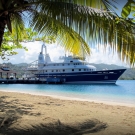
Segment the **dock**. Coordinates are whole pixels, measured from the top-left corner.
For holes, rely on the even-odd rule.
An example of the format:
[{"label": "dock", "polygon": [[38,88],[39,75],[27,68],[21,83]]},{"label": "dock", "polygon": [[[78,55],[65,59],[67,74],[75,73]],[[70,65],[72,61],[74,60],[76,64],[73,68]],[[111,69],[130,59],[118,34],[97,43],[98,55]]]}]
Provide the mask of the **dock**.
[{"label": "dock", "polygon": [[54,78],[46,78],[44,79],[0,79],[0,84],[62,84],[65,80],[66,79]]}]

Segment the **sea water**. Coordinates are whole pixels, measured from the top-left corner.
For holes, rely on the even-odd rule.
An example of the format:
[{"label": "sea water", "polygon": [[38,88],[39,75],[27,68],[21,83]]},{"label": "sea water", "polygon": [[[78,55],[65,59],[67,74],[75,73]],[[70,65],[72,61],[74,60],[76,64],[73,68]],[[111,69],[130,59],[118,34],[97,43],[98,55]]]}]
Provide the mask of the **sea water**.
[{"label": "sea water", "polygon": [[53,97],[73,99],[77,100],[94,101],[99,102],[103,102],[120,103],[134,105],[135,107],[135,80],[129,80],[131,81],[125,80],[118,80],[116,84],[89,84],[85,85],[79,84],[0,84],[0,91],[18,92],[25,93],[35,94],[42,95],[48,95]]}]

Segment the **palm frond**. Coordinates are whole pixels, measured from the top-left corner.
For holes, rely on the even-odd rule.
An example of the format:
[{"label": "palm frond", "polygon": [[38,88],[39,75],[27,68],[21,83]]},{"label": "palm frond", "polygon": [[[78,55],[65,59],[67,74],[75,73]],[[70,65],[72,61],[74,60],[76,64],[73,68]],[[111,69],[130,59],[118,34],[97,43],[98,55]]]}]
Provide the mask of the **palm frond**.
[{"label": "palm frond", "polygon": [[[48,24],[47,22],[50,18],[52,18],[56,21],[60,22],[64,25],[68,26],[69,28],[73,30],[81,36],[88,43],[92,46],[98,44],[102,45],[106,47],[108,43],[110,45],[112,49],[117,49],[118,53],[122,53],[122,55],[126,55],[122,49],[122,43],[126,44],[131,42],[128,42],[135,37],[133,33],[133,24],[127,20],[123,20],[122,18],[118,18],[115,14],[111,14],[111,12],[106,12],[105,10],[101,10],[85,6],[81,6],[76,4],[60,2],[59,0],[56,2],[52,1],[48,1],[44,3],[38,7],[39,12],[45,13],[44,14],[49,17],[47,17],[47,21],[44,21],[44,24],[46,24],[46,25],[40,24],[40,27],[36,22],[35,28],[38,27],[38,29],[41,33],[47,26],[48,30],[48,34],[50,32],[49,27],[54,24],[53,23]],[[129,46],[127,50],[124,51],[128,52],[131,52],[131,45],[127,45]],[[128,54],[127,56],[130,60],[132,55],[132,57],[135,55],[131,54],[130,59]],[[105,2],[110,6],[107,0],[103,1]],[[42,21],[42,17],[39,18],[41,22]],[[123,38],[126,34],[127,38]],[[133,59],[129,61],[133,62]],[[36,21],[36,19],[32,21]]]},{"label": "palm frond", "polygon": [[17,12],[18,13],[14,13],[11,18],[12,20],[12,26],[13,30],[12,34],[14,37],[16,44],[19,44],[19,40],[23,38],[22,37],[24,33],[23,32],[25,27],[23,17],[22,19],[22,14]]},{"label": "palm frond", "polygon": [[104,10],[109,11],[115,12],[114,11],[114,9],[118,9],[117,8],[115,5],[117,1],[115,0],[110,1],[112,0],[74,0],[74,4],[79,4],[80,5],[87,6],[95,8]]},{"label": "palm frond", "polygon": [[72,54],[83,56],[83,52],[84,53],[88,55],[90,54],[90,49],[89,47],[81,36],[73,30],[57,20],[53,19],[52,17],[48,17],[47,15],[36,12],[34,16],[33,15],[33,20],[31,22],[31,26],[35,25],[34,26],[34,30],[38,31],[43,34],[47,36],[54,36],[56,39],[59,45],[65,48],[65,50],[74,53]]},{"label": "palm frond", "polygon": [[[134,49],[135,39],[135,25],[129,20],[125,20],[117,16],[113,10],[115,7],[116,0],[58,0],[31,0],[27,1],[21,0],[6,0],[8,1],[0,0],[0,17],[4,14],[6,10],[12,16],[13,14],[17,15],[17,20],[22,19],[19,15],[22,12],[26,11],[29,13],[33,14],[29,19],[30,22],[32,17],[33,19],[30,26],[34,27],[40,33],[56,36],[59,43],[61,45],[65,43],[66,44],[65,49],[69,49],[71,51],[75,53],[81,53],[81,45],[85,53],[89,54],[87,42],[91,46],[95,46],[96,44],[100,44],[99,47],[102,45],[105,47],[108,43],[112,49],[117,50],[122,60],[127,60],[130,64],[134,63],[135,59]],[[13,22],[16,27],[17,31],[16,38],[22,35],[17,33],[20,31],[16,23]],[[2,5],[7,1],[7,4]],[[8,25],[8,26],[11,31],[10,25]],[[18,21],[18,23],[23,23]],[[18,15],[15,13],[19,13]],[[13,21],[14,17],[13,19],[10,21]],[[22,2],[22,4],[19,3]]]}]

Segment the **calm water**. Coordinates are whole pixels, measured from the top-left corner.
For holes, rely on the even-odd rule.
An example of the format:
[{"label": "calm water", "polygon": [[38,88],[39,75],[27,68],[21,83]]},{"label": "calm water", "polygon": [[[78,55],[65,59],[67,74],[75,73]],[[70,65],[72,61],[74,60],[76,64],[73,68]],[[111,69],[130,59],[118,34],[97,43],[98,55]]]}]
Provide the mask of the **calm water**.
[{"label": "calm water", "polygon": [[115,102],[126,103],[135,105],[135,82],[133,79],[132,81],[118,80],[116,84],[110,85],[111,84],[101,85],[79,85],[74,85],[60,84],[62,85],[54,84],[0,84],[0,90],[8,91],[21,92],[35,94],[42,94],[54,96],[59,96],[71,98],[78,98],[83,100],[98,101],[104,101]]}]

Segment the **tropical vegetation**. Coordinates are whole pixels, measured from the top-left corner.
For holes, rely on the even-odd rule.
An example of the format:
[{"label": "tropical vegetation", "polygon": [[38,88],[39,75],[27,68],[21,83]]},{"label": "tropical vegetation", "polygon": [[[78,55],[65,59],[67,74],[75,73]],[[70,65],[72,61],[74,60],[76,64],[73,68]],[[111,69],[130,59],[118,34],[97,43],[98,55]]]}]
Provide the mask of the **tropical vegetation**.
[{"label": "tropical vegetation", "polygon": [[135,19],[134,21],[135,15],[135,0],[128,0],[126,4],[124,6],[122,10],[121,16],[125,18],[126,18],[128,17],[128,19],[130,14],[132,18],[130,18],[134,23]]},{"label": "tropical vegetation", "polygon": [[90,53],[90,47],[98,45],[98,47],[102,46],[106,47],[108,44],[112,49],[113,51],[117,51],[122,61],[126,61],[125,60],[131,64],[135,64],[135,26],[132,20],[127,17],[129,16],[125,14],[128,9],[127,6],[134,2],[133,0],[129,0],[129,2],[123,9],[122,15],[123,17],[119,17],[115,12],[116,4],[115,0],[55,0],[0,0],[0,49],[4,48],[5,46],[3,37],[5,32],[7,32],[7,28],[11,33],[15,33],[14,39],[16,42],[16,46],[18,47],[22,37],[25,32],[25,26],[28,25],[32,28],[32,30],[37,32],[39,37],[46,36],[50,36],[54,37],[58,44],[65,48],[65,51],[69,51],[76,55],[84,56],[84,54],[89,55]]},{"label": "tropical vegetation", "polygon": [[55,38],[51,36],[37,36],[37,32],[32,32],[34,31],[30,28],[25,28],[23,31],[23,35],[20,37],[18,41],[19,41],[18,43],[16,39],[16,35],[15,31],[11,33],[11,32],[8,31],[4,32],[3,40],[4,38],[2,45],[3,45],[1,49],[0,54],[1,58],[5,61],[6,60],[10,60],[6,58],[8,57],[6,56],[10,56],[18,54],[17,49],[25,49],[23,50],[28,51],[28,50],[24,45],[23,47],[22,42],[34,42],[35,40],[37,41],[41,41],[41,40],[47,43],[53,43],[55,42]]}]

